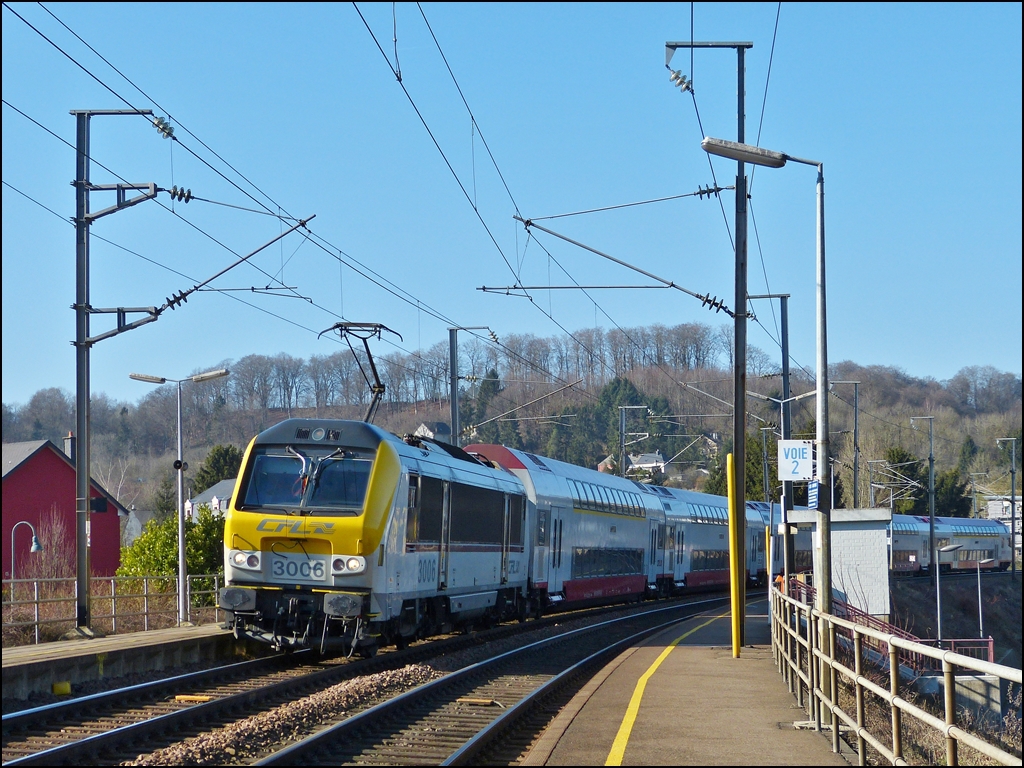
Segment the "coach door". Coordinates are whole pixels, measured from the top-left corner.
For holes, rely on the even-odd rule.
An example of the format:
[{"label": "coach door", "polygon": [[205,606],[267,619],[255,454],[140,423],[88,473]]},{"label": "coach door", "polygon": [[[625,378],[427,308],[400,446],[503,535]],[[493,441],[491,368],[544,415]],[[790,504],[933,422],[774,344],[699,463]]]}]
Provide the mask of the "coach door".
[{"label": "coach door", "polygon": [[451,491],[450,482],[442,481],[443,491],[441,526],[438,562],[438,590],[443,591],[447,587],[449,563],[450,543],[451,532],[450,527],[451,514],[450,513]]},{"label": "coach door", "polygon": [[566,550],[564,542],[564,527],[569,516],[567,508],[552,505],[550,519],[550,543],[548,593],[561,592],[565,578],[565,571],[563,571],[563,563],[567,569],[571,561],[571,555]]}]

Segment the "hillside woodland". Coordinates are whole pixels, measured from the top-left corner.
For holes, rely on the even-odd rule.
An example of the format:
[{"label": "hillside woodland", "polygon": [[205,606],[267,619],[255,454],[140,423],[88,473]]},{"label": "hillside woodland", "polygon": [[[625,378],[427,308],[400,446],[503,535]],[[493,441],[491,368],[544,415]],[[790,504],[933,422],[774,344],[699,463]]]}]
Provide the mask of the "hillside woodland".
[{"label": "hillside woodland", "polygon": [[[594,468],[605,459],[615,469],[620,461],[620,415],[626,414],[625,440],[631,453],[660,453],[668,462],[665,473],[643,473],[637,480],[724,492],[722,464],[732,445],[730,331],[699,324],[608,330],[593,327],[563,337],[509,336],[495,344],[469,334],[459,347],[461,442],[496,442]],[[1017,462],[1021,462],[1021,377],[986,365],[965,368],[947,381],[913,377],[898,368],[842,362],[831,365],[830,430],[836,506],[852,506],[855,428],[859,444],[858,504],[892,505],[901,513],[927,510],[929,424],[910,417],[932,417],[938,511],[942,514],[973,515],[975,495],[1009,492],[1010,447],[996,438],[1018,437]],[[229,368],[231,376],[182,387],[187,487],[194,495],[218,480],[209,470],[197,474],[214,445],[242,451],[256,433],[289,416],[364,419],[370,399],[366,359],[346,349],[303,359],[286,354],[252,355],[207,366]],[[91,411],[93,475],[124,504],[170,512],[173,507],[172,463],[176,444],[176,387],[169,385],[149,390],[136,404],[94,394]],[[387,390],[374,422],[402,436],[424,424],[449,423],[449,351],[446,342],[410,355],[374,341],[374,361]],[[53,387],[39,391],[25,404],[3,404],[3,442],[48,438],[59,444],[75,425],[74,393]],[[776,497],[776,442],[780,415],[778,403],[751,398],[747,403],[747,497],[764,499],[766,474],[771,496]],[[778,400],[783,392],[778,362],[754,347],[748,355],[748,389]],[[792,403],[793,438],[814,439],[814,397]],[[796,367],[790,376],[793,396],[814,389],[813,376]],[[860,408],[854,417],[854,385]]]}]

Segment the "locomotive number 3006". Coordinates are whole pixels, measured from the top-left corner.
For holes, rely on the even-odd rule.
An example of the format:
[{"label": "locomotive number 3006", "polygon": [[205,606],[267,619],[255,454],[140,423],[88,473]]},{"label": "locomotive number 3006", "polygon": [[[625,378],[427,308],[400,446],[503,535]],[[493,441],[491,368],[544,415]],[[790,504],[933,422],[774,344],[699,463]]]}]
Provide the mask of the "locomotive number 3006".
[{"label": "locomotive number 3006", "polygon": [[273,577],[312,581],[324,581],[326,577],[326,566],[323,560],[277,554],[272,559],[271,569]]}]

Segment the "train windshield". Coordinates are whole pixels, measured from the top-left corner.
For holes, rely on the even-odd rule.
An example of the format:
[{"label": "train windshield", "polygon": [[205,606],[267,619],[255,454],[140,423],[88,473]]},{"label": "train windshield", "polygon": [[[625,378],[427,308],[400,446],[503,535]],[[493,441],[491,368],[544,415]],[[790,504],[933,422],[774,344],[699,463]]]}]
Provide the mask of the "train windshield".
[{"label": "train windshield", "polygon": [[264,507],[282,507],[287,510],[307,514],[315,511],[319,513],[361,513],[373,461],[373,454],[339,448],[332,450],[313,450],[297,449],[290,446],[284,449],[276,448],[257,449],[243,495],[243,508]]}]

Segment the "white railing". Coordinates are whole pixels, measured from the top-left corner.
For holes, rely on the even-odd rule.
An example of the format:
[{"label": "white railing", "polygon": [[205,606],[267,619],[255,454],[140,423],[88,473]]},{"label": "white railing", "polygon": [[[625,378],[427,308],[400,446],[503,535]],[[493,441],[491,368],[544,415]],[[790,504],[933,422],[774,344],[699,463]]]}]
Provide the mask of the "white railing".
[{"label": "white railing", "polygon": [[[1000,765],[1021,765],[1019,724],[1016,729],[1016,744],[1008,744],[1001,736],[1004,723],[1001,712],[988,729],[970,727],[971,719],[984,725],[984,718],[970,718],[965,708],[956,706],[957,671],[999,678],[999,694],[1009,689],[1011,701],[1016,696],[1010,716],[1019,719],[1022,670],[932,647],[821,612],[771,587],[772,644],[775,661],[800,705],[809,713],[809,724],[817,730],[831,730],[833,751],[839,753],[841,729],[852,735],[861,765],[868,765],[867,750],[869,746],[892,765],[907,765],[904,714],[945,743],[945,765],[960,765],[960,746],[975,750]],[[918,705],[929,698],[914,696],[911,683],[902,679],[900,657],[903,652],[932,658],[941,665],[942,701],[936,707],[941,717]],[[872,703],[875,713],[884,713],[884,717],[869,718]],[[929,762],[941,761],[941,743],[938,752]]]},{"label": "white railing", "polygon": [[[141,577],[94,577],[90,579],[90,625],[92,629],[112,634],[178,626],[178,579],[171,576],[145,576]],[[2,580],[3,647],[7,647],[55,640],[77,626],[76,578]],[[223,614],[217,606],[217,594],[224,577],[215,575],[189,575],[188,580],[188,622],[195,624],[219,622]]]}]

